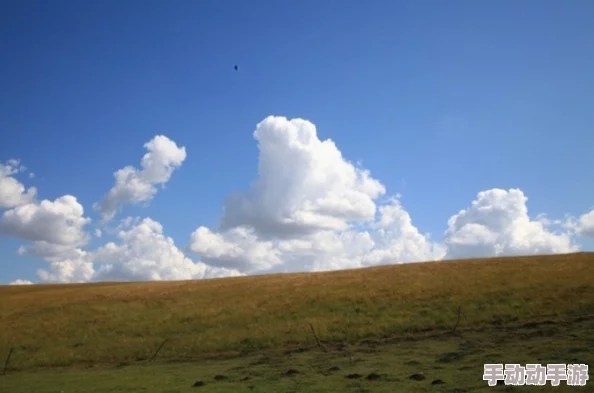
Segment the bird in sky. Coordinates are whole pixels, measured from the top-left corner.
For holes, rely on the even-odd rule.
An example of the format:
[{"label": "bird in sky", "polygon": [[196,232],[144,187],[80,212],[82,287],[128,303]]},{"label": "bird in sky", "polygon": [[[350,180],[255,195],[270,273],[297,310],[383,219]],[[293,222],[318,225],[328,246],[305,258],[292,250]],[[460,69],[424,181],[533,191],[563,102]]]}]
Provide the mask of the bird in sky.
[{"label": "bird in sky", "polygon": [[235,65],[234,67],[235,71],[238,71],[238,65]]}]

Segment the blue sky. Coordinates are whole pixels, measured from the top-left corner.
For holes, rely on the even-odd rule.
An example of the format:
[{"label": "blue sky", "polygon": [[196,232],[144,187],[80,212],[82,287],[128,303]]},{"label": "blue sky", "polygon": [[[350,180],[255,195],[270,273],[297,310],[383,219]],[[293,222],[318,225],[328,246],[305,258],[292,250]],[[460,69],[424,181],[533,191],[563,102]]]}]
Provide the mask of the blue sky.
[{"label": "blue sky", "polygon": [[[38,191],[30,206],[71,194],[91,221],[80,230],[90,235],[86,244],[63,241],[61,247],[74,247],[84,261],[38,252],[34,256],[18,255],[18,247],[51,240],[38,228],[66,228],[35,223],[36,235],[26,235],[34,226],[18,221],[0,224],[0,281],[85,281],[97,279],[160,279],[255,273],[268,270],[311,270],[359,266],[430,258],[594,249],[593,238],[594,180],[591,159],[594,142],[594,5],[591,1],[405,2],[381,1],[174,1],[55,1],[4,1],[0,7],[0,163],[17,158],[27,169],[9,176]],[[295,179],[322,171],[321,166],[298,167],[304,162],[339,164],[313,148],[305,161],[271,157],[267,180],[251,194],[246,192],[258,176],[259,148],[253,131],[267,116],[280,116],[263,125],[262,138],[273,138],[279,130],[300,129],[289,120],[300,117],[316,125],[319,140],[332,139],[343,158],[367,170],[386,188],[381,199],[346,179],[330,190],[312,191]],[[278,238],[264,230],[285,221],[261,207],[245,214],[228,206],[224,215],[253,236],[249,245],[234,239],[233,228],[219,227],[228,195],[239,191],[245,200],[268,198],[295,217],[324,196],[337,203],[369,200],[378,208],[392,194],[402,195],[393,208],[412,219],[413,228],[391,227],[391,240],[379,239],[371,221],[349,219],[371,216],[355,206],[350,213],[321,213],[317,224],[303,224],[308,235]],[[123,205],[109,224],[101,223],[101,212],[92,209],[114,185],[114,172],[129,165],[140,169],[145,143],[162,134],[188,154],[149,200]],[[487,193],[483,201],[504,224],[492,224],[479,209],[448,229],[448,220],[479,198],[477,193],[500,188],[505,194]],[[516,229],[518,205],[527,206],[531,228],[540,212],[560,221],[555,229]],[[337,237],[361,235],[361,251],[352,251],[343,243],[330,251],[311,244],[315,234],[333,244]],[[116,226],[125,217],[151,218],[150,223],[128,225],[129,238],[115,237],[104,225]],[[142,251],[144,238],[134,237],[136,246],[129,245],[135,230],[155,236],[152,241],[169,248],[167,253]],[[304,198],[291,203],[269,196],[286,186]],[[176,276],[163,258],[173,248],[185,273]],[[283,184],[272,171],[285,164],[292,168]],[[276,256],[264,268],[253,261],[263,254]],[[281,251],[299,241],[308,251]],[[40,267],[55,272],[43,279],[36,272]],[[85,274],[66,273],[85,263]],[[295,145],[277,147],[291,157]],[[482,234],[464,238],[477,224]],[[153,261],[153,268],[129,261]],[[6,204],[3,214],[20,206]],[[106,243],[116,246],[107,257]],[[528,201],[511,192],[518,188]],[[96,228],[102,229],[102,237],[92,235]],[[200,225],[207,229],[191,237]],[[468,247],[454,252],[463,243]]]}]

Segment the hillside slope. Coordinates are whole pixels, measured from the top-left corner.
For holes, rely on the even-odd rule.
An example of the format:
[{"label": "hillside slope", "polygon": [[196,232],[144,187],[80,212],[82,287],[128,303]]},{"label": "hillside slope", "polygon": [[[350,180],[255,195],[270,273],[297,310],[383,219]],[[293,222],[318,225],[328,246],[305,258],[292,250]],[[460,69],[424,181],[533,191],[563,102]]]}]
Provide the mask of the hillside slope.
[{"label": "hillside slope", "polygon": [[456,325],[460,308],[459,331],[496,326],[512,326],[545,319],[556,320],[594,313],[594,253],[405,264],[333,272],[261,276],[178,282],[108,283],[65,285],[0,286],[0,357],[13,348],[10,370],[22,370],[46,366],[74,366],[129,363],[149,359],[164,340],[169,340],[157,356],[161,361],[182,361],[214,354],[229,356],[272,347],[293,348],[316,345],[311,326],[326,345],[349,344],[365,339],[424,336],[450,330]]}]

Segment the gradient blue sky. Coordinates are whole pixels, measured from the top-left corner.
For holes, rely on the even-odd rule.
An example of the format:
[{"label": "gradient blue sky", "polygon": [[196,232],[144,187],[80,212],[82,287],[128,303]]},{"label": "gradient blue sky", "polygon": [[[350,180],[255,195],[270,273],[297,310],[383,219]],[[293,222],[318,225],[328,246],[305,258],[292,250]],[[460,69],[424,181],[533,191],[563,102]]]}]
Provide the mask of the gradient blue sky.
[{"label": "gradient blue sky", "polygon": [[[18,158],[36,177],[16,176],[24,185],[37,187],[39,200],[74,194],[92,220],[89,231],[100,221],[92,206],[114,185],[113,172],[127,165],[139,166],[144,143],[161,133],[187,149],[187,158],[148,206],[126,206],[116,220],[128,216],[150,217],[163,225],[164,231],[183,251],[191,234],[199,225],[217,229],[224,199],[234,190],[246,190],[257,175],[258,147],[252,134],[257,124],[270,115],[302,118],[315,123],[320,140],[331,138],[348,161],[359,162],[387,187],[387,194],[401,193],[403,205],[418,229],[441,241],[449,218],[469,206],[480,190],[520,188],[527,197],[530,217],[545,211],[551,218],[577,217],[594,208],[594,1],[314,1],[4,1],[0,3],[0,162]],[[19,278],[36,281],[35,270],[48,264],[40,259],[17,255],[17,247],[28,242],[11,236],[0,237],[0,283]],[[86,249],[94,249],[112,238],[93,238]],[[578,236],[582,249],[594,249],[592,241]]]}]

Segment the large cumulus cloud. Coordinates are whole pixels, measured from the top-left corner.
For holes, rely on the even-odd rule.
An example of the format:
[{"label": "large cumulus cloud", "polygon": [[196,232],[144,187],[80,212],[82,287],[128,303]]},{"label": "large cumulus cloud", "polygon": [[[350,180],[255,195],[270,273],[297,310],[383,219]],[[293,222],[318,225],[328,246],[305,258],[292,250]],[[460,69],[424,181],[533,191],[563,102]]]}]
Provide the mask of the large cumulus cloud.
[{"label": "large cumulus cloud", "polygon": [[447,258],[481,257],[505,255],[520,255],[562,253],[577,251],[578,247],[573,241],[569,233],[556,233],[547,229],[549,223],[544,220],[530,218],[528,214],[527,198],[521,190],[517,189],[504,190],[499,188],[480,192],[469,207],[452,216],[449,220],[444,242],[447,247]]},{"label": "large cumulus cloud", "polygon": [[368,172],[355,166],[343,158],[341,153],[332,140],[321,141],[318,137],[315,125],[305,120],[269,116],[258,124],[253,134],[258,143],[259,151],[259,171],[258,176],[251,189],[245,193],[237,193],[230,196],[224,206],[224,215],[222,219],[222,228],[226,229],[248,225],[264,236],[289,237],[310,234],[320,230],[347,230],[349,221],[372,220],[376,211],[375,199],[385,193],[385,187]]},{"label": "large cumulus cloud", "polygon": [[344,157],[333,141],[319,139],[315,125],[306,120],[269,116],[258,124],[253,134],[259,149],[258,175],[249,191],[233,193],[224,203],[224,212],[219,230],[214,230],[201,226],[191,236],[188,249],[212,265],[237,268],[249,273],[272,271],[325,270],[356,267],[391,262],[403,262],[442,257],[443,251],[417,230],[396,197],[378,208],[377,200],[386,194],[385,186],[367,170],[356,166]]}]

